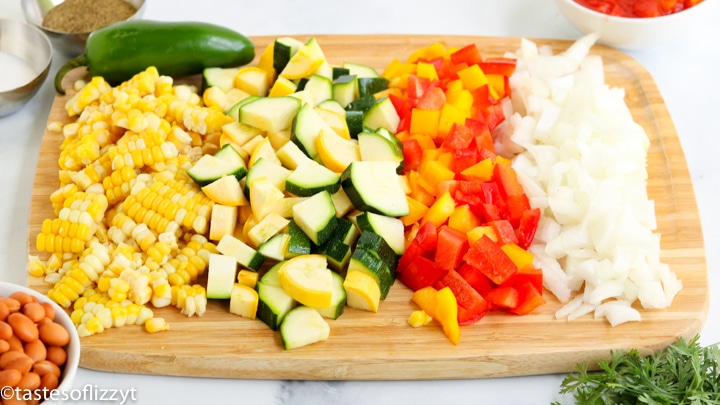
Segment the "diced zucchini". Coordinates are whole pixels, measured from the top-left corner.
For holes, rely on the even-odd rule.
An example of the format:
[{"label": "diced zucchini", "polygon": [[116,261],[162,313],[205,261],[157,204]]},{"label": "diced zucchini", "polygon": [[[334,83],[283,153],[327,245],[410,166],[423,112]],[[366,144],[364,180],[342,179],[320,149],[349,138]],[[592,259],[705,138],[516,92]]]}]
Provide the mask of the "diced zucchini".
[{"label": "diced zucchini", "polygon": [[324,101],[332,98],[332,81],[325,77],[315,74],[308,78],[303,89],[305,91],[312,96],[313,103],[311,104],[314,106]]},{"label": "diced zucchini", "polygon": [[280,262],[271,266],[260,278],[258,282],[267,285],[279,288],[282,288],[279,278],[278,272],[284,262]]},{"label": "diced zucchini", "polygon": [[311,159],[300,149],[296,143],[292,142],[288,142],[281,147],[275,152],[277,156],[285,168],[292,170],[296,169],[300,164],[308,162],[316,162]]},{"label": "diced zucchini", "polygon": [[294,220],[291,220],[288,226],[288,233],[290,236],[286,256],[287,259],[300,255],[311,254],[312,244],[310,239],[304,231],[296,224]]},{"label": "diced zucchini", "polygon": [[386,78],[378,77],[358,77],[358,93],[360,97],[368,95],[372,95],[376,93],[387,89],[389,84],[388,80]]},{"label": "diced zucchini", "polygon": [[241,154],[239,149],[248,142],[258,136],[263,136],[264,131],[254,127],[234,121],[224,125],[222,128],[221,140],[226,137],[228,143],[234,147],[239,154]]},{"label": "diced zucchini", "polygon": [[361,233],[368,231],[372,232],[381,236],[398,256],[403,254],[405,250],[404,237],[404,226],[399,218],[391,217],[368,212],[364,212],[355,217],[356,223]]},{"label": "diced zucchini", "polygon": [[363,211],[367,211],[395,217],[408,215],[409,209],[406,196],[400,185],[396,171],[396,163],[388,161],[360,161],[351,163],[341,176],[342,187],[355,208]]},{"label": "diced zucchini", "polygon": [[346,106],[346,110],[367,112],[376,102],[375,98],[370,94],[365,94],[356,99],[351,102]]},{"label": "diced zucchini", "polygon": [[256,285],[259,299],[257,313],[256,317],[267,325],[273,330],[278,330],[286,314],[291,310],[296,307],[297,302],[282,289],[277,272],[284,262],[280,262],[271,267]]},{"label": "diced zucchini", "polygon": [[252,217],[257,220],[261,220],[266,216],[273,212],[278,212],[282,203],[285,198],[284,194],[271,180],[264,176],[251,181],[245,190],[249,190],[249,197],[252,213]]},{"label": "diced zucchini", "polygon": [[259,247],[272,237],[277,234],[288,225],[289,221],[288,219],[284,218],[277,213],[271,212],[250,229],[247,236],[248,242],[255,246]]},{"label": "diced zucchini", "polygon": [[337,225],[332,238],[342,242],[350,246],[354,246],[360,235],[360,232],[353,222],[347,219],[343,218],[338,218]]},{"label": "diced zucchini", "polygon": [[357,135],[364,130],[363,123],[364,113],[361,111],[355,111],[351,110],[346,112],[345,118],[348,128],[349,133],[352,138],[357,138]]},{"label": "diced zucchini", "polygon": [[232,288],[230,297],[229,312],[249,319],[255,319],[256,317],[259,301],[259,296],[255,289],[243,284],[235,283]]},{"label": "diced zucchini", "polygon": [[316,108],[332,111],[343,116],[345,115],[345,109],[340,103],[333,99],[329,99],[322,102],[317,105]]},{"label": "diced zucchini", "polygon": [[315,249],[316,253],[326,256],[329,268],[336,272],[344,274],[347,265],[350,259],[352,251],[350,246],[339,240],[331,238]]},{"label": "diced zucchini", "polygon": [[326,60],[325,56],[316,38],[312,36],[308,41],[301,46],[298,50],[290,59],[285,67],[280,71],[278,71],[279,76],[285,77],[291,80],[295,80],[311,76]]},{"label": "diced zucchini", "polygon": [[354,270],[366,273],[375,279],[380,289],[380,298],[385,299],[391,287],[395,280],[394,274],[381,258],[371,251],[361,247],[356,247],[351,256],[348,266],[348,271]]},{"label": "diced zucchini", "polygon": [[316,245],[320,245],[330,238],[337,224],[337,219],[335,210],[330,193],[326,191],[322,191],[293,206],[293,219],[295,222]]},{"label": "diced zucchini", "polygon": [[348,270],[343,286],[346,292],[347,306],[357,309],[373,312],[377,312],[379,308],[380,296],[381,295],[379,286],[375,278],[364,272],[356,270]]},{"label": "diced zucchini", "polygon": [[272,131],[276,132],[290,127],[294,118],[301,106],[301,101],[295,97],[289,96],[284,96],[280,97],[260,97],[244,104],[240,106],[239,113],[239,122],[247,124],[266,131]]},{"label": "diced zucchini", "polygon": [[214,155],[217,158],[225,161],[238,167],[238,169],[233,175],[238,178],[238,180],[245,176],[247,169],[244,160],[238,151],[230,144],[226,144],[219,149]]},{"label": "diced zucchini", "polygon": [[[284,192],[285,186],[285,182],[287,178],[292,172],[279,164],[263,158],[259,158],[248,170],[246,184],[251,185],[254,180],[265,176],[271,183],[280,190]],[[246,194],[249,194],[248,187],[246,187]]]},{"label": "diced zucchini", "polygon": [[399,116],[389,97],[383,97],[376,102],[366,113],[363,120],[363,126],[374,130],[380,128],[384,128],[392,133],[396,133],[400,120]]},{"label": "diced zucchini", "polygon": [[224,68],[214,67],[204,68],[202,73],[203,83],[203,88],[208,88],[214,86],[220,88],[223,92],[227,92],[234,87],[234,82],[235,76],[239,69],[236,67]]},{"label": "diced zucchini", "polygon": [[333,81],[332,88],[333,86],[333,99],[339,103],[344,109],[356,98],[357,90],[357,85],[356,76],[352,75],[345,75],[339,77]]},{"label": "diced zucchini", "polygon": [[394,278],[398,260],[398,256],[385,240],[383,237],[369,230],[364,230],[360,235],[357,241],[357,247],[366,249],[374,253],[383,260],[383,262],[390,268]]},{"label": "diced zucchini", "polygon": [[297,196],[308,197],[322,191],[326,191],[331,194],[336,193],[340,188],[340,175],[313,161],[314,162],[304,163],[299,166],[287,177],[284,190]]},{"label": "diced zucchini", "polygon": [[338,67],[336,66],[332,68],[332,79],[334,80],[341,76],[346,75],[350,75],[350,70],[346,68],[342,67]]},{"label": "diced zucchini", "polygon": [[[364,161],[389,161],[396,162],[396,172],[401,172],[404,160],[404,154],[401,143],[398,149],[397,144],[382,133],[387,131],[375,131],[371,132],[365,131],[358,134],[357,138],[360,149],[361,159]],[[388,133],[389,136],[395,138],[394,135]]]},{"label": "diced zucchini", "polygon": [[298,306],[288,313],[280,326],[280,334],[285,349],[289,350],[293,349],[328,339],[330,332],[330,328],[327,322],[314,307]]},{"label": "diced zucchini", "polygon": [[345,192],[341,187],[338,191],[331,196],[336,210],[336,216],[339,218],[344,217],[346,214],[354,209],[352,203]]},{"label": "diced zucchini", "polygon": [[279,261],[285,260],[291,238],[288,233],[280,233],[273,236],[258,247],[258,252],[267,258]]},{"label": "diced zucchini", "polygon": [[284,37],[275,39],[273,51],[273,67],[276,72],[281,72],[295,53],[298,51],[303,44],[297,39],[290,37]]},{"label": "diced zucchini", "polygon": [[237,269],[237,262],[233,256],[222,254],[210,253],[209,257],[208,272],[208,278],[206,292],[208,298],[215,299],[226,299],[230,298],[234,283]]},{"label": "diced zucchini", "polygon": [[239,112],[241,106],[257,99],[261,97],[258,96],[249,96],[242,99],[233,105],[226,113],[226,115],[230,116],[235,122],[239,122]]},{"label": "diced zucchini", "polygon": [[348,70],[349,74],[357,76],[359,78],[376,78],[380,76],[376,69],[370,66],[352,62],[344,62],[342,67]]},{"label": "diced zucchini", "polygon": [[332,319],[338,319],[342,314],[346,305],[346,293],[344,287],[343,288],[344,279],[340,274],[333,272],[332,275],[332,305],[326,308],[317,308],[318,313],[325,318]]},{"label": "diced zucchini", "polygon": [[209,184],[219,179],[224,176],[234,176],[240,180],[247,172],[244,162],[235,164],[211,155],[203,155],[186,173],[201,187]]},{"label": "diced zucchini", "polygon": [[291,140],[307,155],[314,160],[319,161],[318,153],[316,143],[316,139],[322,131],[332,131],[328,124],[318,115],[311,104],[306,103],[299,110],[292,123],[292,129]]},{"label": "diced zucchini", "polygon": [[224,235],[217,245],[217,250],[224,255],[229,256],[235,259],[237,263],[249,269],[258,271],[266,259],[254,249],[232,235]]}]

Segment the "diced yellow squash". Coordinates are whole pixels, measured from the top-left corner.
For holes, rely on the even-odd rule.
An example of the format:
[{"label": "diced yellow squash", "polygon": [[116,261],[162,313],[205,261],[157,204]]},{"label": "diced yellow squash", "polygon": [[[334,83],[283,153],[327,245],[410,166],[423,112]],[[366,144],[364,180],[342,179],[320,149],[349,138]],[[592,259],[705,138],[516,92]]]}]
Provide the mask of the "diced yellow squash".
[{"label": "diced yellow squash", "polygon": [[269,89],[269,85],[270,81],[268,77],[269,76],[267,71],[258,67],[252,66],[240,68],[236,75],[234,83],[235,87],[251,95],[260,96],[267,96]]},{"label": "diced yellow squash", "polygon": [[276,164],[281,165],[281,162],[277,156],[275,150],[272,146],[268,137],[261,139],[252,152],[247,166],[251,166],[260,158],[266,159]]},{"label": "diced yellow squash", "polygon": [[239,181],[233,176],[222,176],[221,178],[203,187],[202,188],[203,193],[215,203],[234,207],[246,205],[248,202],[242,191]]},{"label": "diced yellow squash", "polygon": [[294,142],[288,142],[281,147],[277,149],[276,154],[279,159],[284,167],[288,169],[293,170],[303,163],[312,162],[313,160],[308,157]]},{"label": "diced yellow squash", "polygon": [[226,234],[233,234],[238,221],[238,208],[234,206],[230,206],[219,204],[214,204],[212,208],[211,214],[209,236],[209,240],[218,241]]},{"label": "diced yellow squash", "polygon": [[304,44],[297,51],[291,58],[279,76],[292,80],[300,79],[312,75],[326,60],[325,56],[316,39],[312,37]]},{"label": "diced yellow squash", "polygon": [[321,130],[316,140],[316,146],[319,158],[327,168],[337,173],[341,173],[353,162],[361,160],[359,145],[354,141],[349,139],[343,138],[332,130]]},{"label": "diced yellow squash", "polygon": [[270,89],[268,96],[271,97],[285,96],[293,94],[297,89],[297,84],[294,82],[286,78],[281,76],[280,78],[279,76]]},{"label": "diced yellow squash", "polygon": [[274,210],[277,205],[282,202],[285,197],[284,193],[278,188],[266,177],[262,177],[253,180],[249,185],[250,203],[253,212],[253,216],[258,219],[262,219]]},{"label": "diced yellow squash", "polygon": [[306,306],[318,308],[326,308],[332,306],[332,275],[331,271],[327,266],[327,258],[323,255],[312,254],[297,256],[288,260],[281,266],[278,272],[278,276],[282,287],[293,299]]},{"label": "diced yellow squash", "polygon": [[238,272],[237,279],[238,284],[242,284],[254,289],[256,286],[259,276],[258,272],[242,269]]},{"label": "diced yellow squash", "polygon": [[249,319],[255,319],[256,316],[259,299],[257,292],[252,288],[243,284],[237,283],[233,285],[230,297],[230,313],[236,314]]},{"label": "diced yellow squash", "polygon": [[352,308],[373,312],[377,312],[379,308],[380,298],[381,294],[379,286],[376,280],[371,276],[363,272],[356,270],[348,270],[343,286],[346,290],[347,298],[347,305]]},{"label": "diced yellow squash", "polygon": [[248,239],[250,244],[257,248],[263,243],[279,232],[288,225],[290,221],[276,213],[271,212],[248,231]]}]

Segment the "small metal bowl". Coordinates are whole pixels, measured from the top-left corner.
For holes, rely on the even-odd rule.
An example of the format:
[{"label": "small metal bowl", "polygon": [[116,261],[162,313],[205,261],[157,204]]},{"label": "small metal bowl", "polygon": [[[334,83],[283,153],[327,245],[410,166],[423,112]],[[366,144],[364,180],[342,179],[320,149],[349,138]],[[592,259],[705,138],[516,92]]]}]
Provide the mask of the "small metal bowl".
[{"label": "small metal bowl", "polygon": [[[91,32],[75,33],[63,32],[50,29],[43,26],[43,21],[46,14],[52,9],[66,0],[21,0],[21,4],[26,21],[34,25],[43,31],[50,39],[55,49],[60,52],[70,57],[74,57],[82,54],[85,50],[85,44],[87,39]],[[124,0],[137,9],[136,13],[126,20],[140,19],[144,13],[146,0]]]},{"label": "small metal bowl", "polygon": [[[3,57],[17,58],[31,70],[28,75],[28,79],[11,88],[0,88],[0,117],[9,115],[20,109],[39,89],[47,77],[53,55],[51,43],[45,34],[37,28],[21,21],[5,19],[0,19],[0,51],[4,53]],[[3,66],[1,75],[8,75],[7,67]]]}]

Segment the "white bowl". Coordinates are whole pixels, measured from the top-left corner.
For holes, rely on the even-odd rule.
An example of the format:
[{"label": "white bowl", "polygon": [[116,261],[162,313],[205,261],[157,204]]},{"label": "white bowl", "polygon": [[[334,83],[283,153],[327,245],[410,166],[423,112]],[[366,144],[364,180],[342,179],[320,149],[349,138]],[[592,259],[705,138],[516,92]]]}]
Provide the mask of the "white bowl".
[{"label": "white bowl", "polygon": [[718,0],[706,0],[688,9],[672,14],[658,17],[642,18],[633,18],[610,16],[587,8],[572,0],[554,0],[561,13],[568,21],[580,31],[586,34],[597,32],[599,36],[599,43],[622,49],[630,50],[651,49],[675,41],[681,41],[690,31],[707,22],[708,17],[713,15],[711,8],[717,6]]},{"label": "white bowl", "polygon": [[[17,291],[21,291],[36,297],[39,302],[48,302],[52,304],[55,309],[55,322],[63,326],[70,333],[70,342],[67,347],[67,359],[62,371],[56,396],[59,400],[64,395],[68,394],[73,387],[74,380],[79,366],[80,354],[80,340],[75,327],[70,317],[64,309],[52,301],[45,295],[26,287],[6,282],[0,281],[0,295],[7,296]],[[42,405],[59,404],[65,401],[53,401],[49,399],[42,402]]]}]

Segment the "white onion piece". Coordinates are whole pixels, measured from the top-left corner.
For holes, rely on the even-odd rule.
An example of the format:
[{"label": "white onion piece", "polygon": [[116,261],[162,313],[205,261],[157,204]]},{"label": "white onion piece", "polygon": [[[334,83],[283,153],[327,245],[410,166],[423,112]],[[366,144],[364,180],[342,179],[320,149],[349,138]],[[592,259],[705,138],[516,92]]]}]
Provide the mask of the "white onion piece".
[{"label": "white onion piece", "polygon": [[647,309],[667,308],[683,284],[660,259],[660,235],[653,232],[657,227],[654,202],[647,195],[647,154],[649,140],[643,128],[635,122],[625,102],[625,89],[609,87],[605,82],[603,61],[600,56],[588,54],[598,37],[589,34],[575,42],[564,52],[554,55],[551,48],[523,39],[517,52],[511,56],[517,58],[516,71],[510,79],[513,97],[511,103],[504,106],[508,117],[495,139],[501,153],[513,157],[513,165],[533,207],[541,208],[542,214],[534,242],[529,251],[535,255],[535,265],[543,269],[544,286],[564,304],[554,315],[558,318],[574,319],[592,313],[597,318],[605,318],[612,326],[641,319],[640,312],[633,307],[634,302]]}]

